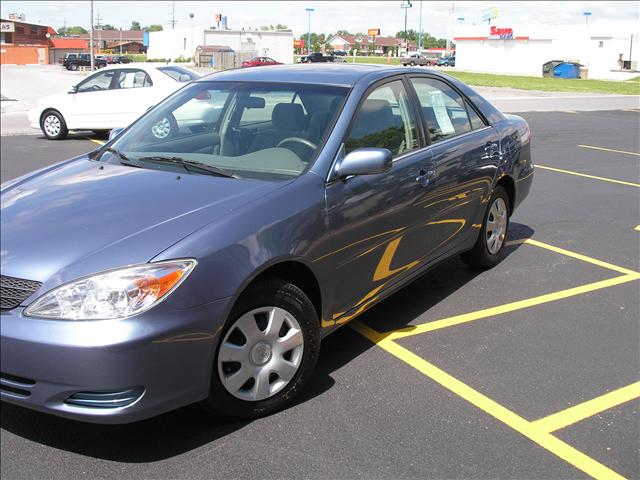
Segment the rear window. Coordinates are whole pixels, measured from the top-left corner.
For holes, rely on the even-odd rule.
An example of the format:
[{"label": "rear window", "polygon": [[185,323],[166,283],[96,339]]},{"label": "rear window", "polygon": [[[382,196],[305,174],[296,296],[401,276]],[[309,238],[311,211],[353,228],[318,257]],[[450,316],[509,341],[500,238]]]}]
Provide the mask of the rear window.
[{"label": "rear window", "polygon": [[198,79],[199,75],[187,69],[180,67],[170,66],[165,67],[160,67],[157,69],[169,76],[176,81],[182,83],[192,81]]}]

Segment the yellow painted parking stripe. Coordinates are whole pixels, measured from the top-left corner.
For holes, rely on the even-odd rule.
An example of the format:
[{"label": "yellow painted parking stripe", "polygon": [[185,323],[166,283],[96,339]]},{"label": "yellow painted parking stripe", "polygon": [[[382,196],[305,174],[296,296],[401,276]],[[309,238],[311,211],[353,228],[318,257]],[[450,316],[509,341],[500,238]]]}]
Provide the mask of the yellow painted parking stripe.
[{"label": "yellow painted parking stripe", "polygon": [[635,275],[640,275],[640,273],[626,268],[615,265],[584,255],[571,251],[529,238],[522,242],[561,254],[567,256],[589,263],[624,274]]},{"label": "yellow painted parking stripe", "polygon": [[597,150],[630,155],[639,156],[640,156],[640,153],[626,151],[595,146],[585,145],[580,144],[578,147]]},{"label": "yellow painted parking stripe", "polygon": [[90,141],[102,146],[103,144],[104,146],[105,142],[95,139],[92,139],[90,138],[87,140],[91,140]]},{"label": "yellow painted parking stripe", "polygon": [[640,382],[635,383],[608,393],[593,399],[543,418],[532,423],[532,425],[542,430],[550,433],[566,427],[609,409],[640,397]]},{"label": "yellow painted parking stripe", "polygon": [[634,230],[636,231],[640,231],[640,225],[636,226]]},{"label": "yellow painted parking stripe", "polygon": [[640,279],[640,274],[628,274],[609,279],[534,297],[464,314],[418,325],[408,327],[385,333],[386,338],[395,340],[401,338],[407,337],[466,323],[531,307],[582,294]]},{"label": "yellow painted parking stripe", "polygon": [[589,475],[597,479],[623,479],[622,476],[549,433],[537,428],[530,422],[425,360],[358,321],[354,321],[351,327],[389,353],[395,356],[452,392],[493,417],[499,420],[547,450]]},{"label": "yellow painted parking stripe", "polygon": [[640,188],[640,184],[607,178],[575,172],[536,164],[535,167],[540,169],[563,173],[587,178],[619,184]]}]

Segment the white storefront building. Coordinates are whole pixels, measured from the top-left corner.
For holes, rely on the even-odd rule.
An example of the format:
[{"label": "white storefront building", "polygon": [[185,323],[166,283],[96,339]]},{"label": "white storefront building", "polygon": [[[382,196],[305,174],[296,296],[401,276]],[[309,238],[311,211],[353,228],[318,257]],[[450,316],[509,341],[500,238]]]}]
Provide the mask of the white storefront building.
[{"label": "white storefront building", "polygon": [[174,60],[180,57],[186,58],[193,57],[196,48],[201,45],[227,46],[237,52],[254,52],[258,56],[268,56],[281,63],[293,63],[293,33],[287,30],[273,31],[243,30],[228,30],[206,29],[194,26],[193,28],[187,27],[172,29],[149,33],[149,43],[147,53],[148,58],[168,58]]},{"label": "white storefront building", "polygon": [[640,25],[636,22],[595,22],[591,24],[575,25],[511,25],[504,22],[494,21],[494,25],[457,26],[454,33],[454,39],[456,43],[456,68],[460,70],[535,76],[542,76],[542,65],[548,61],[557,60],[577,61],[588,68],[588,77],[598,79],[615,79],[624,80],[637,75],[626,70],[621,72],[622,61],[630,61],[631,70],[638,70]]}]

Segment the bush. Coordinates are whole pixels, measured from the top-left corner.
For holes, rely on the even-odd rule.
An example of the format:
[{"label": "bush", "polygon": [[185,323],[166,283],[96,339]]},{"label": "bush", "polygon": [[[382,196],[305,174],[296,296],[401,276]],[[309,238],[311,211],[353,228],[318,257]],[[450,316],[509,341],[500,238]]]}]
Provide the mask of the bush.
[{"label": "bush", "polygon": [[174,59],[174,62],[177,63],[189,63],[192,61],[191,57],[185,58],[182,56],[177,57],[179,58]]},{"label": "bush", "polygon": [[148,62],[161,63],[167,63],[171,61],[170,59],[160,58],[151,58],[153,59],[149,59],[145,60]]},{"label": "bush", "polygon": [[[130,59],[134,62],[146,62],[147,60],[147,55],[145,54],[125,54],[124,56]],[[113,53],[116,54],[118,53]]]}]

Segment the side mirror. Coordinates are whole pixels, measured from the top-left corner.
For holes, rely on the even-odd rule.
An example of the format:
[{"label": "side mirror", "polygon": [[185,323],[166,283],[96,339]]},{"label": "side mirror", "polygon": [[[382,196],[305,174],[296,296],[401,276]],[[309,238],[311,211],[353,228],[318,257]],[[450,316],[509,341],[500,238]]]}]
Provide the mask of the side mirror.
[{"label": "side mirror", "polygon": [[351,175],[367,175],[383,173],[392,169],[392,154],[388,149],[380,148],[368,148],[360,148],[351,152],[344,157],[337,168],[336,174],[340,179]]},{"label": "side mirror", "polygon": [[72,85],[74,86],[71,86],[68,92],[69,94],[73,94],[77,93],[78,87],[77,85]]},{"label": "side mirror", "polygon": [[110,141],[114,138],[118,136],[124,129],[125,128],[115,128],[110,131],[108,139]]}]

